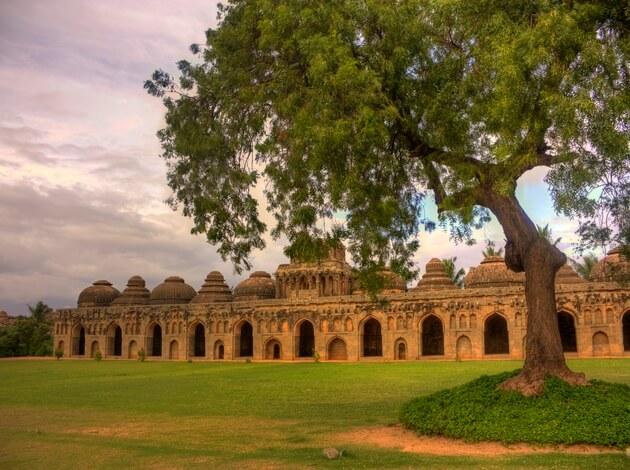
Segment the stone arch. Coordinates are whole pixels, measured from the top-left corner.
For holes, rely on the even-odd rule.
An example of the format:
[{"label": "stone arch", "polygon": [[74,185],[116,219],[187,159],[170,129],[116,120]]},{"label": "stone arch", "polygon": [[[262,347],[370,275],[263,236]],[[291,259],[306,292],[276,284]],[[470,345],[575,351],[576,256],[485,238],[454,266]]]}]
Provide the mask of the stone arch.
[{"label": "stone arch", "polygon": [[112,322],[106,330],[106,336],[107,340],[106,347],[106,354],[109,356],[122,357],[122,335],[123,337],[122,328],[116,322]]},{"label": "stone arch", "polygon": [[459,329],[468,329],[467,318],[465,314],[460,314],[459,319]]},{"label": "stone arch", "polygon": [[147,328],[146,343],[146,347],[147,355],[157,357],[162,357],[162,328],[160,324],[156,322],[152,322]]},{"label": "stone arch", "polygon": [[190,330],[190,336],[189,340],[191,356],[195,357],[206,357],[206,334],[205,327],[203,323],[198,321],[191,325]]},{"label": "stone arch", "polygon": [[265,344],[265,359],[272,360],[278,360],[282,358],[282,352],[281,343],[275,338],[270,338]]},{"label": "stone arch", "polygon": [[462,335],[457,339],[456,346],[456,356],[458,360],[469,359],[472,357],[472,344],[468,336]]},{"label": "stone arch", "polygon": [[595,308],[593,314],[593,321],[595,325],[601,325],[603,322],[603,316],[602,312],[600,308]]},{"label": "stone arch", "polygon": [[630,351],[630,309],[622,315],[622,331],[623,351]]},{"label": "stone arch", "polygon": [[350,332],[353,331],[353,322],[351,318],[347,317],[345,321],[345,330],[346,332]]},{"label": "stone arch", "polygon": [[132,340],[129,344],[128,351],[128,358],[131,359],[136,359],[138,356],[138,346],[136,341]]},{"label": "stone arch", "polygon": [[471,329],[475,329],[477,327],[476,322],[476,320],[477,318],[475,314],[471,314],[470,317],[470,322],[469,320],[470,327]]},{"label": "stone arch", "polygon": [[493,313],[487,317],[484,323],[484,353],[488,355],[491,354],[509,354],[509,337],[507,321],[500,313]]},{"label": "stone arch", "polygon": [[430,314],[421,321],[421,350],[423,356],[442,355],[444,354],[444,340],[443,323],[436,315]]},{"label": "stone arch", "polygon": [[389,316],[387,320],[388,330],[394,330],[395,328],[395,322],[394,317],[390,316]]},{"label": "stone arch", "polygon": [[100,351],[100,346],[98,341],[96,340],[94,340],[91,345],[90,352],[90,357],[94,358]]},{"label": "stone arch", "polygon": [[396,329],[399,330],[403,330],[404,328],[404,321],[401,315],[396,318]]},{"label": "stone arch", "polygon": [[584,314],[584,324],[587,325],[591,325],[592,323],[592,314],[590,309],[585,309]]},{"label": "stone arch", "polygon": [[562,344],[563,352],[577,352],[577,339],[575,323],[575,319],[573,315],[566,311],[563,310],[558,312],[557,317],[559,330]]},{"label": "stone arch", "polygon": [[314,326],[312,322],[306,319],[304,319],[299,321],[296,327],[296,333],[297,355],[299,357],[312,357],[315,350],[315,341]]},{"label": "stone arch", "polygon": [[58,343],[56,350],[58,351],[65,352],[65,342],[62,340],[61,339]]},{"label": "stone arch", "polygon": [[72,330],[72,355],[81,356],[85,356],[86,344],[86,329],[82,324],[78,323]]},{"label": "stone arch", "polygon": [[382,356],[382,335],[380,322],[373,317],[369,317],[363,321],[361,331],[362,356],[366,357],[378,357]]},{"label": "stone arch", "polygon": [[243,320],[235,329],[235,349],[238,354],[238,357],[253,357],[253,327],[249,321]]},{"label": "stone arch", "polygon": [[606,356],[610,354],[610,345],[608,335],[602,331],[598,331],[593,335],[592,340],[593,356]]},{"label": "stone arch", "polygon": [[223,360],[225,355],[224,350],[224,346],[223,341],[219,340],[217,340],[214,345],[213,349],[214,353],[213,358],[216,360]]},{"label": "stone arch", "polygon": [[613,324],[614,322],[614,313],[612,308],[607,308],[606,311],[606,323],[609,324]]},{"label": "stone arch", "polygon": [[407,358],[407,346],[406,341],[402,338],[400,338],[395,341],[394,348],[395,359],[398,360],[406,360]]},{"label": "stone arch", "polygon": [[179,359],[179,346],[178,341],[174,339],[170,342],[169,347],[169,359],[175,360]]},{"label": "stone arch", "polygon": [[449,318],[449,328],[451,329],[455,329],[456,327],[456,316],[455,314],[451,314]]},{"label": "stone arch", "polygon": [[347,360],[348,358],[346,344],[340,337],[335,337],[328,343],[327,350],[327,360]]}]

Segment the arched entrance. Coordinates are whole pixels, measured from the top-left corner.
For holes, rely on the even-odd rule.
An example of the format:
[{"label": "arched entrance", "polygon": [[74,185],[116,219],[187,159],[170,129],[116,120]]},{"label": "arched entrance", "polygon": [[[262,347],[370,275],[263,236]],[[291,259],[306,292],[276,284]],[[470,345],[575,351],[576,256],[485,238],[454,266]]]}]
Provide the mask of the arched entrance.
[{"label": "arched entrance", "polygon": [[173,339],[170,343],[169,350],[169,359],[173,359],[175,360],[179,358],[179,346],[177,341]]},{"label": "arched entrance", "polygon": [[249,322],[245,321],[241,324],[236,338],[236,342],[238,349],[239,357],[253,357],[253,330],[252,326]]},{"label": "arched entrance", "polygon": [[192,339],[193,347],[193,357],[205,357],[206,353],[205,336],[205,329],[202,323],[198,323],[194,328],[194,334]]},{"label": "arched entrance", "polygon": [[624,351],[630,351],[630,310],[623,315],[622,320],[622,327],[623,345]]},{"label": "arched entrance", "polygon": [[110,356],[120,357],[122,354],[122,329],[118,324],[113,324],[108,328],[107,337],[107,355]]},{"label": "arched entrance", "polygon": [[422,321],[422,356],[444,355],[444,338],[442,321],[436,315],[429,315]]},{"label": "arched entrance", "polygon": [[376,319],[370,318],[363,324],[363,356],[368,357],[375,357],[382,356],[382,344],[381,325]]},{"label": "arched entrance", "polygon": [[149,352],[149,356],[160,357],[162,356],[162,327],[158,324],[155,323],[150,326],[148,330],[147,341],[147,351]]},{"label": "arched entrance", "polygon": [[407,349],[406,342],[401,338],[396,341],[394,349],[395,353],[395,359],[398,360],[406,360],[407,358]]},{"label": "arched entrance", "polygon": [[347,355],[347,351],[345,342],[339,338],[334,338],[329,344],[327,349],[328,353],[328,360],[347,360],[348,356]]},{"label": "arched entrance", "polygon": [[128,357],[131,359],[136,359],[138,356],[138,348],[136,340],[132,340],[129,344]]},{"label": "arched entrance", "polygon": [[267,342],[265,349],[265,359],[272,360],[276,360],[281,359],[281,346],[278,340],[272,339]]},{"label": "arched entrance", "polygon": [[100,353],[100,347],[98,341],[93,341],[91,347],[91,357],[94,358],[96,357],[97,353]]},{"label": "arched entrance", "polygon": [[484,327],[484,353],[488,355],[493,354],[509,354],[509,337],[508,333],[507,322],[503,316],[495,313],[491,315],[486,319]]},{"label": "arched entrance", "polygon": [[73,329],[72,346],[72,355],[80,356],[84,356],[85,354],[86,339],[85,338],[85,329],[82,325],[78,325]]},{"label": "arched entrance", "polygon": [[472,357],[472,345],[470,340],[467,336],[463,335],[458,338],[456,345],[456,356],[458,360],[468,359]]},{"label": "arched entrance", "polygon": [[298,357],[312,357],[314,353],[315,348],[315,344],[314,329],[313,325],[309,320],[305,320],[300,323],[299,327],[298,346]]},{"label": "arched entrance", "polygon": [[561,338],[562,346],[564,352],[577,352],[577,338],[574,317],[570,314],[561,310],[557,315],[558,321],[558,326]]},{"label": "arched entrance", "polygon": [[222,341],[219,340],[215,342],[214,349],[214,359],[220,359],[220,360],[224,359],[224,345]]},{"label": "arched entrance", "polygon": [[599,331],[594,334],[592,338],[592,347],[594,356],[606,356],[610,354],[610,347],[608,335],[606,333]]}]

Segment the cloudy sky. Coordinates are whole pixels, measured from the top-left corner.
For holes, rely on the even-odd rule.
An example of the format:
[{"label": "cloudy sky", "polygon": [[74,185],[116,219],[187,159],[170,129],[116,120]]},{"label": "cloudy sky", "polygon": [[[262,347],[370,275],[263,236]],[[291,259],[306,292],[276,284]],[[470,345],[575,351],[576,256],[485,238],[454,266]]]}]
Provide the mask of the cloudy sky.
[{"label": "cloudy sky", "polygon": [[[189,44],[203,41],[205,30],[216,22],[216,2],[193,0],[182,2],[154,0],[141,1],[1,0],[0,5],[0,229],[0,308],[12,314],[26,314],[26,305],[42,300],[54,307],[74,306],[79,291],[97,279],[108,279],[121,290],[131,275],[141,274],[151,288],[169,275],[179,274],[197,289],[208,271],[220,269],[231,287],[240,279],[202,237],[190,235],[191,222],[165,205],[169,190],[165,183],[165,170],[155,132],[163,125],[163,109],[160,101],[146,94],[141,85],[157,67],[174,73],[176,60],[189,57]],[[556,235],[564,237],[561,247],[569,251],[575,225],[554,215],[542,178],[545,172],[539,169],[525,176],[519,187],[519,198],[538,224],[550,222]],[[480,262],[482,246],[455,246],[444,232],[423,234],[417,260],[421,267],[432,257],[458,256],[459,264],[466,268]],[[254,268],[273,272],[284,259],[281,247],[269,241],[267,249],[254,255]],[[501,230],[495,222],[476,234],[477,240],[504,239]]]}]

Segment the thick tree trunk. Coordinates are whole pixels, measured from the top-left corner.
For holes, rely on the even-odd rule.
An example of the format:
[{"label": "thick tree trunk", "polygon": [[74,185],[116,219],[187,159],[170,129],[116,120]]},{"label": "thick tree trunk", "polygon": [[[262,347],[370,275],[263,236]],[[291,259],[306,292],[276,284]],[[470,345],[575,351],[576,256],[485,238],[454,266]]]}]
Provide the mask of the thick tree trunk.
[{"label": "thick tree trunk", "polygon": [[566,261],[566,257],[562,252],[539,235],[535,225],[523,210],[514,196],[504,196],[487,190],[482,197],[482,204],[493,212],[502,226],[507,238],[505,257],[508,268],[516,272],[525,272],[525,294],[528,313],[527,320],[527,336],[524,366],[520,374],[508,380],[501,385],[502,389],[518,391],[525,395],[538,395],[543,391],[544,379],[548,376],[555,376],[573,385],[587,385],[585,375],[572,372],[568,367],[564,358],[557,320],[555,292],[555,274]]}]

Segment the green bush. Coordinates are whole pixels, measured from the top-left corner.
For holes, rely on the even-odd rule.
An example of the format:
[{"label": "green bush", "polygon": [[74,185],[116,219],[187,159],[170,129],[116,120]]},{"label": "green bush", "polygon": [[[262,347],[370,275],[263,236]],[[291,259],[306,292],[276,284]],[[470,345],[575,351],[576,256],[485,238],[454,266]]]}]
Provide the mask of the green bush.
[{"label": "green bush", "polygon": [[97,361],[101,361],[102,359],[102,355],[100,351],[96,351],[95,355],[94,356],[94,360]]},{"label": "green bush", "polygon": [[498,385],[518,371],[490,376],[485,376],[463,385],[414,399],[402,407],[401,420],[405,426],[425,435],[439,435],[473,441],[501,441],[506,443],[523,442],[546,444],[571,444],[586,443],[624,448],[630,445],[630,386],[593,380],[588,387],[573,387],[556,378],[546,379],[544,393],[537,397],[525,397],[516,392],[508,392],[497,389]]},{"label": "green bush", "polygon": [[140,362],[144,362],[146,357],[146,354],[144,349],[142,347],[138,352],[138,359]]},{"label": "green bush", "polygon": [[63,349],[59,348],[57,348],[54,353],[55,356],[57,360],[59,360],[63,357],[64,353],[63,354]]}]

